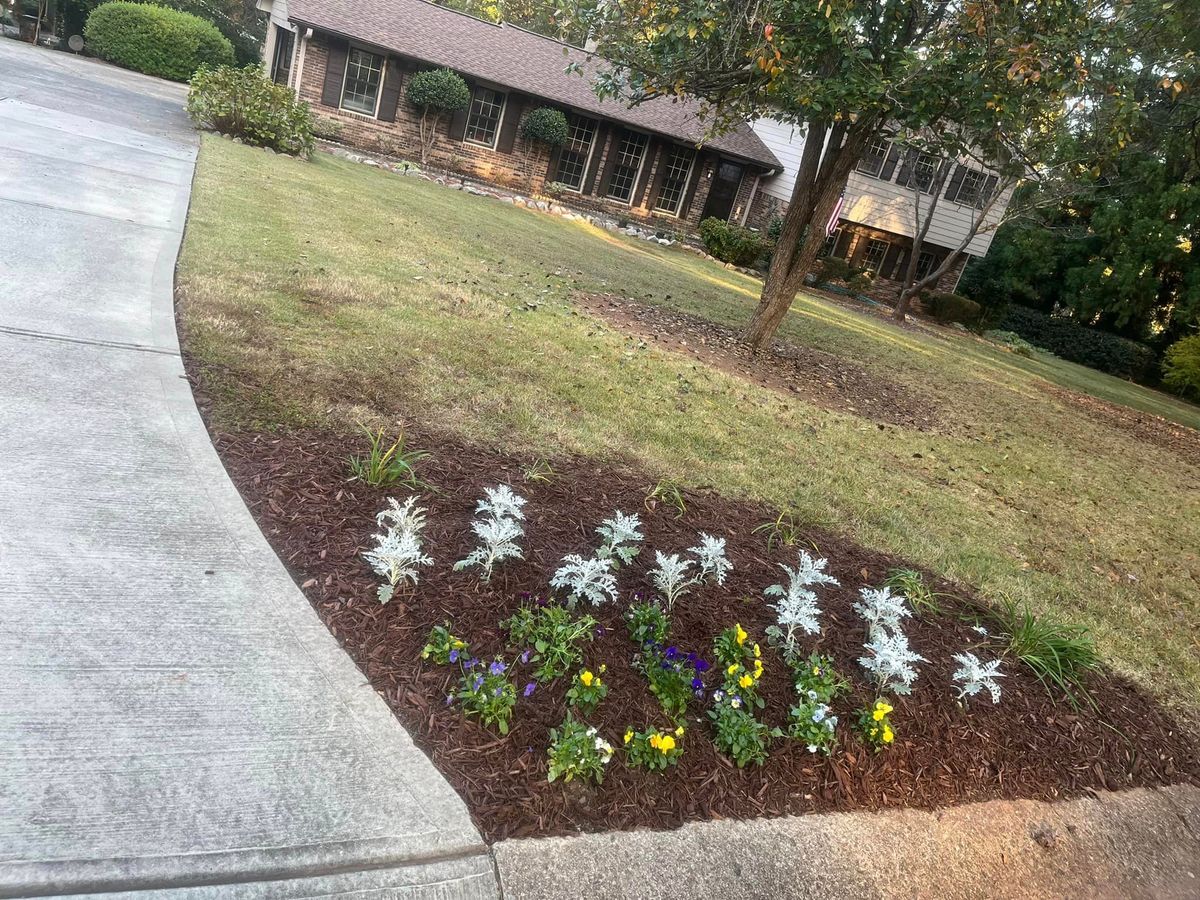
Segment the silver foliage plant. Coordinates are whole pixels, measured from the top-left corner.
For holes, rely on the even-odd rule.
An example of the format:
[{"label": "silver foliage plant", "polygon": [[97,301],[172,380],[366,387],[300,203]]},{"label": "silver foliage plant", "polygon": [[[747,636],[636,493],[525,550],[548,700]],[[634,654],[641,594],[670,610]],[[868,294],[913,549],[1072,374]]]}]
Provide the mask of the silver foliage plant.
[{"label": "silver foliage plant", "polygon": [[764,596],[778,598],[773,605],[777,613],[778,625],[767,628],[768,635],[783,645],[784,652],[789,655],[796,655],[797,630],[812,635],[820,632],[818,597],[811,587],[821,585],[836,585],[840,583],[825,571],[828,561],[824,559],[814,559],[802,548],[798,555],[798,564],[796,568],[779,564],[788,577],[787,586],[776,584],[764,589]]},{"label": "silver foliage plant", "polygon": [[627,515],[618,510],[611,518],[604,520],[596,530],[604,540],[596,553],[597,558],[610,562],[614,569],[622,564],[628,565],[639,554],[640,544],[644,539],[641,529],[640,519],[636,514]]},{"label": "silver foliage plant", "polygon": [[697,582],[696,578],[688,577],[688,571],[693,564],[692,560],[684,560],[677,554],[664,554],[655,550],[656,566],[650,570],[656,589],[663,598],[668,613],[671,612],[675,601]]},{"label": "silver foliage plant", "polygon": [[959,684],[958,699],[974,696],[986,689],[989,693],[994,704],[999,702],[1001,695],[1001,688],[995,679],[1006,677],[999,670],[1000,660],[994,660],[983,664],[973,653],[967,652],[953,655],[953,659],[959,663],[961,667],[952,674],[952,679]]},{"label": "silver foliage plant", "polygon": [[597,557],[585,558],[575,553],[564,557],[561,565],[552,576],[550,584],[552,589],[565,589],[568,593],[568,606],[572,609],[581,598],[597,606],[606,601],[616,599],[617,585],[610,560]]},{"label": "silver foliage plant", "polygon": [[421,550],[421,532],[425,525],[425,508],[416,506],[417,497],[411,495],[402,505],[394,498],[388,497],[389,508],[377,514],[377,524],[385,529],[374,536],[377,546],[364,552],[363,557],[386,582],[377,589],[380,603],[386,604],[394,595],[396,587],[409,580],[415,585],[419,578],[419,566],[431,566],[435,561]]},{"label": "silver foliage plant", "polygon": [[879,589],[867,588],[860,589],[861,602],[855,602],[854,608],[868,625],[868,640],[863,646],[869,655],[860,658],[859,662],[874,678],[879,690],[906,695],[911,693],[912,685],[919,675],[913,664],[926,660],[909,648],[908,639],[901,629],[902,620],[911,616],[905,596],[898,594],[893,595],[887,587]]},{"label": "silver foliage plant", "polygon": [[482,581],[489,581],[495,564],[506,559],[523,557],[518,541],[524,535],[522,507],[526,504],[525,498],[516,495],[508,485],[500,485],[494,488],[485,488],[485,498],[479,501],[476,510],[477,517],[470,526],[482,543],[465,558],[454,565],[456,571],[473,566],[480,566]]},{"label": "silver foliage plant", "polygon": [[723,585],[728,574],[734,568],[725,553],[726,543],[725,539],[716,537],[700,531],[698,545],[687,550],[696,557],[699,568],[697,580],[709,580],[719,586]]}]

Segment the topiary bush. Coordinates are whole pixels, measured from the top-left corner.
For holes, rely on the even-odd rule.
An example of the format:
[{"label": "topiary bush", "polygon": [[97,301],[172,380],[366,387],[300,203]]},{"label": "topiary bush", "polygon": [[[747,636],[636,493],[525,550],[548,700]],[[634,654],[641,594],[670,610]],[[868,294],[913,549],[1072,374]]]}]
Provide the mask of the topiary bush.
[{"label": "topiary bush", "polygon": [[437,125],[442,116],[464,108],[470,103],[471,93],[465,81],[455,72],[447,68],[420,71],[409,78],[405,91],[408,102],[421,111],[419,134],[422,164],[426,163],[436,136]]},{"label": "topiary bush", "polygon": [[1073,320],[1045,314],[1022,306],[1012,305],[999,325],[1000,329],[1015,332],[1035,346],[1049,351],[1061,358],[1120,377],[1141,381],[1149,380],[1155,372],[1156,358],[1154,351],[1144,344],[1079,324]]},{"label": "topiary bush", "polygon": [[267,147],[280,152],[303,157],[310,156],[314,148],[314,127],[308,104],[299,101],[290,89],[267,78],[260,66],[251,65],[244,68],[221,66],[214,69],[203,66],[191,77],[187,106],[188,115],[199,125],[238,138],[251,145]]},{"label": "topiary bush", "polygon": [[1162,366],[1163,374],[1162,379],[1165,386],[1184,397],[1200,401],[1200,334],[1195,334],[1181,339],[1170,346],[1165,353]]},{"label": "topiary bush", "polygon": [[699,230],[701,238],[709,254],[724,262],[741,266],[752,266],[769,248],[768,243],[758,234],[746,228],[732,224],[714,217],[709,217],[700,223]]},{"label": "topiary bush", "polygon": [[567,141],[569,130],[567,118],[560,110],[550,107],[540,107],[531,111],[523,120],[520,127],[521,136],[527,140],[541,142],[551,146],[560,146]]},{"label": "topiary bush", "polygon": [[925,308],[942,323],[957,322],[967,326],[972,326],[978,324],[982,315],[982,306],[973,300],[954,293],[944,292],[932,292],[924,301]]},{"label": "topiary bush", "polygon": [[233,46],[212,23],[191,14],[149,4],[112,0],[96,8],[89,16],[84,28],[84,35],[93,53],[102,58],[121,66],[148,74],[185,82],[203,65],[215,66],[234,65]]}]

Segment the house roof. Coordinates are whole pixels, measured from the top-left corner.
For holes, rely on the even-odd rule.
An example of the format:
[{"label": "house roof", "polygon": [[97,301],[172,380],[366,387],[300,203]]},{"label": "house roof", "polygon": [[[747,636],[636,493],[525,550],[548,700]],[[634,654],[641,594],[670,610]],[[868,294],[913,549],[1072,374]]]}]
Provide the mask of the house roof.
[{"label": "house roof", "polygon": [[[294,23],[337,34],[435,65],[449,67],[465,75],[545,99],[588,113],[692,144],[702,143],[709,148],[775,169],[781,163],[745,122],[736,129],[704,141],[705,125],[698,100],[655,98],[635,106],[611,100],[602,101],[592,92],[592,80],[606,62],[581,49],[505,23],[495,24],[423,0],[288,0],[288,18]],[[583,75],[565,73],[568,63],[578,63]]]}]

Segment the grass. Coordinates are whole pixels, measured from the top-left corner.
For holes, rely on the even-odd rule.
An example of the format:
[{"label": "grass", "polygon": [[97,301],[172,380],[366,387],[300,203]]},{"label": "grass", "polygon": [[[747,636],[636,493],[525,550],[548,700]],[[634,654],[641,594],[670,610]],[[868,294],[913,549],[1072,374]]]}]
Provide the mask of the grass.
[{"label": "grass", "polygon": [[755,386],[684,356],[648,346],[577,310],[572,291],[607,291],[739,326],[757,299],[758,282],[683,252],[329,157],[305,163],[206,137],[201,154],[178,282],[186,344],[203,369],[217,426],[232,428],[324,427],[345,431],[361,421],[393,424],[411,419],[537,459],[571,451],[636,462],[681,487],[707,486],[772,503],[794,521],[831,527],[996,597],[1013,597],[1034,612],[1088,627],[1103,658],[1162,694],[1193,703],[1200,695],[1200,472],[1168,452],[1101,423],[1045,390],[1052,382],[1200,427],[1198,408],[1068,363],[1017,357],[969,336],[902,329],[816,297],[800,296],[782,327],[782,337],[851,359],[937,406],[943,426],[936,434],[886,427]]}]

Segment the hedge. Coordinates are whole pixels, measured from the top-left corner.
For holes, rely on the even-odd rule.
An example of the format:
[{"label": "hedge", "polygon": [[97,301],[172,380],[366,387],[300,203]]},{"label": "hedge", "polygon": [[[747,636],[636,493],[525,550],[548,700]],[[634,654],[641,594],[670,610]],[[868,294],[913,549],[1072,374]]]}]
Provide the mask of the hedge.
[{"label": "hedge", "polygon": [[948,292],[932,292],[924,301],[924,305],[937,320],[944,323],[957,322],[967,326],[974,326],[980,323],[982,312],[982,306],[975,301],[957,294]]},{"label": "hedge", "polygon": [[769,245],[759,234],[741,226],[731,224],[715,217],[708,217],[700,223],[699,230],[701,238],[709,254],[721,261],[745,267],[752,266],[769,249]]},{"label": "hedge", "polygon": [[290,89],[267,78],[260,66],[251,65],[244,68],[223,66],[213,69],[203,66],[192,76],[186,109],[197,125],[235,137],[250,145],[267,147],[280,152],[305,157],[310,156],[314,149],[313,124],[308,104],[298,100]]},{"label": "hedge", "polygon": [[1069,319],[1049,315],[1021,306],[1011,305],[998,329],[1015,332],[1035,346],[1049,351],[1061,358],[1120,377],[1143,381],[1151,379],[1155,371],[1156,355],[1152,349],[1144,344],[1079,324]]},{"label": "hedge", "polygon": [[218,66],[234,64],[233,46],[212,23],[188,13],[149,4],[113,0],[99,6],[89,15],[83,32],[91,51],[100,57],[121,66],[148,74],[186,82],[202,65]]}]

